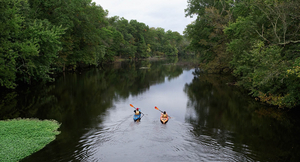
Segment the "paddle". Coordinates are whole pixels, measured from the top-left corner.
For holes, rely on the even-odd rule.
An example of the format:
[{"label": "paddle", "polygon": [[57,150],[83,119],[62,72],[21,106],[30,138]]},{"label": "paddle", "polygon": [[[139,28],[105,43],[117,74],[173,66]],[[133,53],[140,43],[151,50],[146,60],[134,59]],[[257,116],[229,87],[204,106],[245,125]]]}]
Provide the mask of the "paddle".
[{"label": "paddle", "polygon": [[[134,107],[131,103],[130,106],[134,108],[135,109],[137,108],[135,107]],[[143,115],[144,117],[144,113],[141,112]]]},{"label": "paddle", "polygon": [[131,103],[130,106],[134,108],[135,109],[136,109]]},{"label": "paddle", "polygon": [[[163,113],[163,111],[162,111],[155,106],[155,109],[158,110]],[[168,115],[169,119],[170,118],[172,117]]]}]

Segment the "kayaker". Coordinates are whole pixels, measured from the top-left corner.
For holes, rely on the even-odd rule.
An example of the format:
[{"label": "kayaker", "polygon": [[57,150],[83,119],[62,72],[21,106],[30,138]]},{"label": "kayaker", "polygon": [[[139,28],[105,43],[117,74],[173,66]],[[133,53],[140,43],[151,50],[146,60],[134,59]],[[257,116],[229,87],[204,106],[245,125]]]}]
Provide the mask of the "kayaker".
[{"label": "kayaker", "polygon": [[169,116],[165,113],[167,112],[165,110],[162,114],[163,119],[164,118],[167,118]]},{"label": "kayaker", "polygon": [[136,110],[134,110],[135,115],[138,115],[142,112],[138,110],[140,109],[139,108],[136,108]]}]

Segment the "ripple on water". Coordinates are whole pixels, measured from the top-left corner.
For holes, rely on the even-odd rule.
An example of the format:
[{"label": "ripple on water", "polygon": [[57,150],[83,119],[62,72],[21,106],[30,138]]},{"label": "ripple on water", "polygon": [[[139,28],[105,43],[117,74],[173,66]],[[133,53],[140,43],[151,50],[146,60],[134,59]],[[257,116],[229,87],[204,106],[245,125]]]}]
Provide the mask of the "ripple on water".
[{"label": "ripple on water", "polygon": [[173,120],[166,124],[162,124],[157,120],[145,117],[141,122],[137,123],[132,121],[132,116],[128,116],[116,121],[107,121],[101,124],[96,128],[90,129],[81,139],[78,144],[78,150],[74,153],[79,161],[131,161],[132,157],[139,158],[148,157],[142,161],[251,161],[251,158],[244,153],[250,150],[248,150],[247,146],[243,146],[245,151],[241,153],[234,151],[235,147],[232,141],[230,132],[224,132],[221,130],[214,129],[214,134],[220,134],[215,136],[214,136],[209,132],[210,130],[203,128],[203,134],[195,133],[194,128],[191,124]]},{"label": "ripple on water", "polygon": [[[115,137],[125,132],[126,130],[120,129],[123,128],[122,124],[127,124],[124,122],[128,120],[128,116],[116,121],[113,121],[100,124],[97,127],[89,129],[89,131],[81,137],[77,146],[77,150],[74,153],[74,157],[76,157],[76,159],[82,160],[87,159],[91,160],[91,158],[95,158],[92,156],[97,153],[97,148],[98,148],[107,143],[111,143],[111,144],[115,143],[119,143]],[[100,159],[96,160],[97,161]]]}]

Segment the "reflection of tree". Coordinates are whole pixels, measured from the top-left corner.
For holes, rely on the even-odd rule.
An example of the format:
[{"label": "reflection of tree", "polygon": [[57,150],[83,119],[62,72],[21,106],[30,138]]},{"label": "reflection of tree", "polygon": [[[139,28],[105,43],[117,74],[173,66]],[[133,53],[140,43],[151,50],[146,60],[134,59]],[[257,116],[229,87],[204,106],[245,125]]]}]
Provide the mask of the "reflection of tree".
[{"label": "reflection of tree", "polygon": [[[7,119],[21,117],[57,118],[57,120],[62,120],[65,116],[62,114],[73,114],[86,112],[85,108],[89,111],[100,111],[98,112],[88,112],[96,115],[102,112],[97,109],[93,109],[93,103],[105,109],[112,106],[112,100],[120,98],[125,99],[131,95],[135,96],[145,92],[152,85],[164,82],[166,76],[169,80],[179,76],[182,72],[182,68],[174,65],[167,65],[171,60],[155,61],[146,61],[134,62],[125,62],[121,63],[117,66],[111,65],[113,66],[107,65],[103,70],[96,69],[92,69],[81,74],[69,73],[64,77],[58,78],[54,83],[47,85],[43,84],[25,89],[5,94],[1,94],[0,111],[0,119]],[[147,69],[140,69],[140,67],[150,67]]]},{"label": "reflection of tree", "polygon": [[[94,69],[86,72],[81,75],[77,74],[66,74],[66,76],[58,79],[55,83],[48,85],[43,84],[25,89],[20,89],[11,93],[1,94],[0,111],[0,119],[7,119],[19,117],[31,117],[48,118],[54,116],[63,118],[62,113],[69,111],[69,113],[76,112],[83,107],[76,109],[79,106],[76,100],[81,99],[86,99],[90,104],[90,100],[103,97],[107,98],[105,102],[107,107],[111,106],[111,102],[113,98],[126,98],[132,95],[134,96],[143,93],[148,90],[151,85],[162,83],[164,82],[166,77],[170,80],[176,78],[183,72],[182,68],[172,63],[178,63],[178,58],[176,57],[169,58],[171,59],[159,61],[152,61],[146,60],[138,62],[128,62],[116,63],[117,66],[111,66],[107,65],[104,70]],[[141,67],[148,67],[148,69],[138,69]],[[49,114],[41,116],[37,114]]]},{"label": "reflection of tree", "polygon": [[280,159],[284,161],[288,159],[299,159],[299,150],[296,155],[294,148],[299,148],[299,136],[295,134],[300,132],[296,125],[292,124],[290,120],[286,118],[286,113],[271,111],[262,105],[249,99],[246,93],[236,88],[238,87],[227,86],[226,83],[230,82],[232,78],[222,75],[203,74],[197,73],[200,71],[195,69],[195,77],[191,83],[186,85],[184,90],[188,96],[189,99],[188,104],[189,112],[194,112],[195,114],[186,114],[186,121],[191,123],[195,126],[193,132],[198,139],[202,135],[208,135],[215,139],[224,147],[226,146],[226,141],[233,143],[233,149],[248,155],[250,149],[252,158],[259,157],[259,159],[276,160]]},{"label": "reflection of tree", "polygon": [[8,93],[4,95],[3,96],[5,97],[0,96],[1,100],[2,99],[0,103],[0,117],[1,115],[0,120],[1,118],[4,119],[9,119],[10,115],[11,116],[14,118],[18,117],[19,114],[18,113],[14,113],[16,112],[15,108],[16,108],[17,101],[13,99],[16,98],[17,94],[16,92],[11,92],[9,93]]},{"label": "reflection of tree", "polygon": [[[118,69],[113,69],[117,76],[117,78],[113,78],[114,82],[119,83],[114,85],[116,91],[119,95],[119,97],[126,98],[130,95],[134,96],[143,93],[149,89],[151,85],[159,84],[164,82],[166,76],[170,80],[173,78],[178,77],[183,72],[181,67],[174,65],[167,64],[170,60],[156,61],[149,61],[145,60],[140,62],[124,62],[125,65]],[[149,67],[149,69],[140,69],[140,67]]]}]

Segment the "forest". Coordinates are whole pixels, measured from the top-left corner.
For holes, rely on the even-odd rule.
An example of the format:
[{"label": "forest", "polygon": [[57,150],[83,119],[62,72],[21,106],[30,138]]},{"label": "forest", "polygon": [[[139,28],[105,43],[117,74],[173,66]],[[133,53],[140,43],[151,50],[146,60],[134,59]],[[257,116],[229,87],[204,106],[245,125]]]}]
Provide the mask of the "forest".
[{"label": "forest", "polygon": [[187,16],[197,16],[196,21],[188,25],[185,31],[185,34],[191,42],[190,47],[198,56],[201,68],[207,72],[212,73],[221,73],[225,72],[233,74],[236,78],[235,84],[249,90],[249,94],[253,96],[256,100],[270,104],[280,108],[292,108],[299,107],[300,95],[300,5],[300,1],[296,0],[188,0],[188,6],[185,11]]},{"label": "forest", "polygon": [[136,20],[129,20],[116,16],[112,17],[108,17],[108,12],[91,0],[49,0],[45,1],[37,0],[1,0],[0,5],[0,78],[1,87],[7,89],[14,89],[20,84],[24,84],[29,85],[38,82],[50,82],[54,80],[53,75],[65,71],[73,71],[81,67],[88,66],[102,66],[103,63],[112,62],[117,58],[130,59],[140,59],[152,57],[176,56],[182,54],[188,53],[187,48],[189,41],[183,36],[177,32],[167,31],[162,28],[149,27],[149,26]]},{"label": "forest", "polygon": [[2,89],[13,89],[22,84],[30,85],[36,82],[50,82],[54,80],[54,75],[65,71],[74,71],[82,67],[91,66],[103,66],[103,63],[112,62],[117,58],[138,60],[143,58],[173,56],[188,54],[195,54],[201,69],[209,73],[230,73],[237,78],[232,84],[245,88],[257,100],[281,108],[294,108],[300,106],[300,4],[299,0],[187,0],[188,5],[184,12],[188,16],[197,16],[196,20],[187,26],[183,34],[160,28],[150,27],[144,23],[116,16],[108,17],[109,12],[90,0],[62,0],[58,1],[52,0],[45,1],[35,0],[0,0],[0,81]]}]

